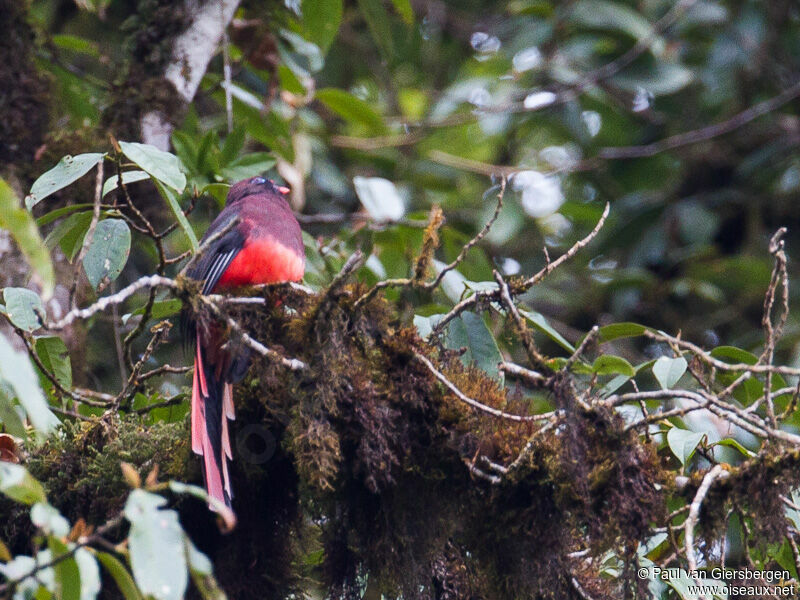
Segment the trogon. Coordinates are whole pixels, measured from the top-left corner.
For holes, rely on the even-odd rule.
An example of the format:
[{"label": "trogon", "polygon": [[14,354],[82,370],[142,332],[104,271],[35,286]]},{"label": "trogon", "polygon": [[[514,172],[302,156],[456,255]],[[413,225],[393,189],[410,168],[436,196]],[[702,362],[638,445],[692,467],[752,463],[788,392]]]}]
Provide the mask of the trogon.
[{"label": "trogon", "polygon": [[[209,244],[202,255],[185,272],[186,276],[200,282],[202,294],[226,292],[245,286],[269,283],[300,281],[305,267],[304,249],[300,227],[285,197],[289,190],[263,177],[254,177],[234,184],[228,192],[225,208],[212,223],[202,240],[201,244],[228,228],[228,231]],[[232,386],[243,378],[249,366],[249,351],[227,343],[225,329],[212,323],[205,326],[186,318],[188,341],[194,345],[194,370],[191,403],[191,439],[193,452],[203,457],[203,472],[208,495],[230,506],[233,493],[230,480],[228,461],[232,459],[228,420],[235,419]],[[229,223],[237,217],[238,221],[232,228]]]}]

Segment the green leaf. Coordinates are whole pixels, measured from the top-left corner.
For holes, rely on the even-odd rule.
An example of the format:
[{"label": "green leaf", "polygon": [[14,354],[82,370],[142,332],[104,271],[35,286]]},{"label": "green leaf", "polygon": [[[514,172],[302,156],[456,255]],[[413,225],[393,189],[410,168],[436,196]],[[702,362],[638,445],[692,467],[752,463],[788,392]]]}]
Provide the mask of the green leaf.
[{"label": "green leaf", "polygon": [[229,181],[234,182],[263,174],[267,171],[275,166],[276,160],[272,154],[267,152],[254,152],[242,156],[234,160],[229,164],[221,169],[221,174]]},{"label": "green leaf", "polygon": [[[144,171],[138,170],[134,170],[132,171],[126,171],[121,174],[122,182],[126,185],[136,182],[149,179],[151,175]],[[104,197],[109,193],[118,188],[120,176],[116,175],[108,178],[104,183],[102,191],[102,196]]]},{"label": "green leaf", "polygon": [[383,5],[382,0],[358,0],[359,13],[363,16],[366,21],[371,34],[374,40],[381,52],[385,60],[390,61],[396,56],[394,48],[394,42],[388,14]]},{"label": "green leaf", "polygon": [[189,240],[193,250],[196,252],[199,247],[199,243],[195,233],[183,212],[180,206],[177,196],[173,190],[163,185],[159,181],[155,181],[156,186],[162,197],[166,200],[174,215]]},{"label": "green leaf", "polygon": [[570,353],[575,353],[575,347],[571,344],[549,324],[545,317],[541,313],[534,311],[528,311],[520,309],[519,312],[529,320],[535,329],[539,330],[546,335],[552,340]]},{"label": "green leaf", "polygon": [[150,145],[132,142],[118,142],[123,153],[143,170],[150,174],[153,178],[159,181],[180,193],[184,190],[186,183],[186,177],[181,168],[181,162],[175,155],[158,149]]},{"label": "green leaf", "polygon": [[54,375],[57,381],[66,389],[71,389],[72,385],[72,374],[71,361],[68,349],[60,337],[56,336],[44,336],[36,338],[35,343],[35,350],[37,355],[45,368]]},{"label": "green leaf", "polygon": [[401,219],[405,213],[405,205],[394,183],[386,179],[378,177],[367,177],[355,176],[353,181],[357,196],[371,217],[378,222]]},{"label": "green leaf", "polygon": [[30,475],[26,469],[20,465],[7,462],[0,462],[0,493],[4,494],[15,501],[29,505],[32,505],[38,502],[46,502],[46,498],[44,490],[40,483]]},{"label": "green leaf", "polygon": [[55,221],[64,216],[66,216],[78,211],[83,211],[93,209],[93,203],[80,203],[59,208],[49,212],[42,216],[36,219],[36,224],[38,227],[42,227]]},{"label": "green leaf", "polygon": [[[54,566],[56,585],[56,597],[60,600],[81,600],[81,576],[79,568],[74,556],[69,557],[59,561]],[[48,536],[48,544],[53,560],[68,554],[69,549],[65,543],[53,536]]]},{"label": "green leaf", "polygon": [[4,335],[0,332],[0,379],[6,382],[10,387],[36,429],[46,435],[61,423],[50,410],[39,384],[38,378],[26,353],[16,351]]},{"label": "green leaf", "polygon": [[687,361],[682,357],[673,358],[662,356],[653,364],[652,371],[655,377],[663,389],[671,389],[679,380],[685,372],[687,368]]},{"label": "green leaf", "polygon": [[451,321],[446,330],[445,345],[450,348],[456,349],[466,347],[466,351],[461,357],[462,362],[467,365],[473,363],[492,377],[499,378],[498,363],[502,361],[502,356],[493,335],[489,330],[481,316],[470,312],[466,312]]},{"label": "green leaf", "polygon": [[604,355],[597,358],[594,362],[592,368],[592,372],[598,375],[623,375],[629,378],[635,376],[635,370],[629,362],[623,358],[612,355]]},{"label": "green leaf", "polygon": [[647,328],[640,324],[629,322],[623,322],[621,323],[616,323],[601,327],[598,332],[598,340],[602,343],[612,341],[620,338],[635,337],[643,335]]},{"label": "green leaf", "polygon": [[206,185],[201,191],[201,195],[208,195],[215,199],[220,208],[224,207],[226,203],[228,193],[231,186],[227,184],[219,183],[212,183]]},{"label": "green leaf", "polygon": [[719,346],[710,352],[711,356],[727,363],[732,364],[741,364],[753,365],[757,363],[758,359],[754,354],[739,348],[731,346]]},{"label": "green leaf", "polygon": [[710,445],[712,447],[716,445],[728,446],[737,450],[746,457],[751,458],[755,457],[757,454],[744,447],[741,443],[736,440],[732,438],[726,438],[714,443]]},{"label": "green leaf", "polygon": [[102,282],[107,283],[114,280],[119,276],[127,261],[130,250],[131,240],[130,230],[126,222],[120,219],[106,219],[98,223],[92,239],[83,261],[83,265],[88,279],[93,288],[97,289]]},{"label": "green leaf", "polygon": [[184,543],[184,534],[179,523],[177,513],[172,510],[159,510],[167,503],[163,497],[135,488],[130,494],[124,509],[124,515],[130,521],[131,527],[128,540],[133,574],[138,587],[145,596],[151,596],[158,600],[182,600],[188,582],[187,565]]},{"label": "green leaf", "polygon": [[125,600],[144,600],[143,596],[136,586],[135,582],[125,566],[113,555],[105,552],[97,551],[93,551],[96,557],[114,580],[120,592]]},{"label": "green leaf", "polygon": [[98,59],[100,55],[97,44],[88,40],[73,35],[65,34],[56,34],[51,37],[52,42],[58,47],[80,53],[89,55]]},{"label": "green leaf", "polygon": [[56,244],[59,244],[67,259],[72,262],[79,252],[83,244],[84,239],[92,220],[93,214],[90,212],[82,212],[71,215],[53,228],[53,229],[44,241],[49,248],[54,248]]},{"label": "green leaf", "polygon": [[21,417],[13,402],[11,392],[8,387],[4,382],[0,381],[0,421],[7,432],[14,436],[24,439],[27,439],[27,433]]},{"label": "green leaf", "polygon": [[414,19],[414,15],[413,8],[411,4],[410,0],[392,0],[393,5],[398,13],[408,25],[413,24]]},{"label": "green leaf", "polygon": [[[156,301],[152,304],[150,318],[154,320],[160,320],[177,314],[182,309],[182,302],[178,299],[175,298],[166,300]],[[145,305],[121,317],[124,325],[132,316],[143,315],[145,310]]]},{"label": "green leaf", "polygon": [[233,131],[229,133],[225,140],[220,152],[220,156],[223,166],[225,166],[235,160],[243,148],[246,140],[246,129],[242,126],[237,126]]},{"label": "green leaf", "polygon": [[301,6],[303,29],[303,36],[317,45],[322,53],[326,53],[336,36],[340,26],[343,9],[343,0],[303,0]]},{"label": "green leaf", "polygon": [[32,506],[30,513],[30,518],[32,523],[46,534],[61,537],[66,537],[70,531],[70,526],[68,521],[59,512],[56,508],[46,502],[38,502]]},{"label": "green leaf", "polygon": [[25,199],[26,208],[30,209],[43,199],[69,185],[84,175],[102,160],[105,155],[100,153],[88,153],[73,157],[69,155],[63,157],[56,166],[43,174],[35,181],[29,194]]},{"label": "green leaf", "polygon": [[51,298],[55,283],[54,270],[49,252],[42,239],[35,222],[30,213],[21,207],[17,196],[11,188],[4,180],[0,179],[0,229],[5,229],[9,231],[23,254],[41,283],[43,296],[47,299]]},{"label": "green leaf", "polygon": [[673,453],[680,461],[684,465],[690,460],[698,446],[706,434],[702,432],[695,432],[673,426],[667,433],[667,441],[670,448]]},{"label": "green leaf", "polygon": [[571,11],[570,19],[584,27],[625,32],[635,39],[639,39],[651,35],[651,24],[636,11],[622,4],[605,0],[581,0]]},{"label": "green leaf", "polygon": [[385,131],[385,127],[381,116],[366,102],[341,89],[335,88],[324,88],[317,91],[315,95],[317,99],[338,115],[351,122],[362,124],[377,132]]},{"label": "green leaf", "polygon": [[46,313],[40,296],[34,292],[25,288],[11,287],[3,288],[3,294],[5,302],[5,311],[6,315],[15,326],[27,331],[34,331],[40,328],[43,321],[46,321]]}]

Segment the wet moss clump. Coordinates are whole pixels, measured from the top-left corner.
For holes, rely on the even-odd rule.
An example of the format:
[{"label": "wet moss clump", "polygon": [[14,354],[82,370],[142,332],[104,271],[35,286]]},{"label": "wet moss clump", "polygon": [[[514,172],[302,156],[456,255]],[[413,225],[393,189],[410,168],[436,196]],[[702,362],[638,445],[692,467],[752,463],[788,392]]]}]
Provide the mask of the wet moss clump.
[{"label": "wet moss clump", "polygon": [[[525,413],[526,398],[509,393],[481,370],[464,366],[456,353],[424,343],[381,295],[356,306],[366,289],[360,285],[338,285],[319,294],[307,295],[283,288],[266,292],[266,307],[234,306],[230,314],[250,335],[285,356],[301,360],[307,367],[293,372],[276,361],[255,356],[247,378],[235,388],[237,419],[232,425],[234,506],[239,523],[233,534],[222,535],[214,524],[214,515],[198,500],[179,500],[177,507],[188,535],[213,561],[220,584],[232,599],[284,598],[308,588],[312,580],[333,599],[361,598],[365,587],[386,597],[425,600],[484,598],[574,598],[576,582],[594,598],[620,597],[620,583],[601,577],[598,564],[569,558],[569,553],[589,549],[595,557],[613,549],[623,560],[664,516],[658,484],[664,481],[655,454],[612,413],[579,407],[569,378],[551,380],[552,402],[564,412],[558,423],[541,433],[541,423],[508,421],[472,409],[444,387],[419,357],[425,357],[462,391],[483,404],[512,413]],[[162,477],[200,483],[199,460],[191,455],[186,423],[147,425],[129,416],[117,422],[69,425],[62,436],[34,452],[28,464],[68,516],[100,523],[121,507],[127,492],[118,461],[133,463],[144,474],[158,462]],[[193,304],[200,328],[213,320],[199,301]],[[236,331],[227,331],[232,348],[242,343]],[[492,471],[486,460],[508,467],[505,471]],[[493,481],[475,475],[475,468],[494,476]]]}]

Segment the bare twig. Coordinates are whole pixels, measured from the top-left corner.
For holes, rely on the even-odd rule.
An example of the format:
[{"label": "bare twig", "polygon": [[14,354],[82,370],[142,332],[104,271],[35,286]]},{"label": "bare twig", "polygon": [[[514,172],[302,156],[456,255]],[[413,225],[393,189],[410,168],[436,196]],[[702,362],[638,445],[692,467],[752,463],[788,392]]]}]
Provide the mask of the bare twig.
[{"label": "bare twig", "polygon": [[83,309],[73,309],[61,319],[53,323],[46,324],[46,328],[52,330],[61,330],[70,325],[76,320],[89,318],[113,305],[117,305],[125,301],[140,290],[155,287],[165,287],[174,290],[178,289],[178,285],[174,280],[158,275],[149,275],[139,279],[114,294],[102,298],[93,304]]},{"label": "bare twig", "polygon": [[[610,206],[607,202],[599,221],[588,235],[577,242],[564,254],[554,261],[549,261],[539,272],[527,279],[518,287],[526,289],[541,282],[548,274],[566,262],[591,242],[603,226],[609,214]],[[456,304],[453,308],[440,319],[433,328],[433,334],[440,334],[449,322],[467,310],[487,302],[498,300],[500,295],[500,289],[480,290]]]},{"label": "bare twig", "polygon": [[674,135],[654,143],[639,146],[617,147],[609,147],[601,149],[598,153],[599,158],[609,160],[649,157],[666,151],[709,140],[731,132],[745,125],[759,117],[775,110],[797,98],[800,94],[800,80],[798,82],[772,98],[757,104],[743,111],[724,121],[696,130]]},{"label": "bare twig", "polygon": [[710,488],[716,479],[728,478],[729,474],[722,465],[716,465],[707,472],[702,481],[689,508],[689,514],[684,524],[684,532],[685,530],[684,542],[689,570],[694,572],[697,568],[697,561],[694,546],[694,530],[699,519],[699,515],[702,504]]},{"label": "bare twig", "polygon": [[545,358],[538,350],[535,343],[531,332],[514,303],[508,285],[497,270],[493,270],[493,275],[499,287],[501,301],[506,307],[513,320],[527,355],[532,364],[541,370],[550,371]]},{"label": "bare twig", "polygon": [[498,417],[517,422],[532,422],[544,420],[550,418],[551,414],[543,415],[532,415],[528,416],[511,414],[491,407],[469,397],[456,387],[429,359],[419,352],[414,351],[414,356],[427,367],[430,372],[457,397],[462,401],[474,408],[482,412]]}]

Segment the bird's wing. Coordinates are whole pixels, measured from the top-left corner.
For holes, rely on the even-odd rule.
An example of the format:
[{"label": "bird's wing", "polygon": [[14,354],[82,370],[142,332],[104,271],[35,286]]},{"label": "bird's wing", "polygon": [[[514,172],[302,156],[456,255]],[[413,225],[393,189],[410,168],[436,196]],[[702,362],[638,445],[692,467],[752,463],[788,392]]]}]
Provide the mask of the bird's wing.
[{"label": "bird's wing", "polygon": [[[202,293],[207,294],[212,292],[227,268],[244,246],[244,236],[238,227],[234,227],[224,235],[212,243],[196,263],[186,273],[187,277],[203,282]],[[207,239],[227,226],[229,219],[218,219],[207,232],[203,239]]]}]

